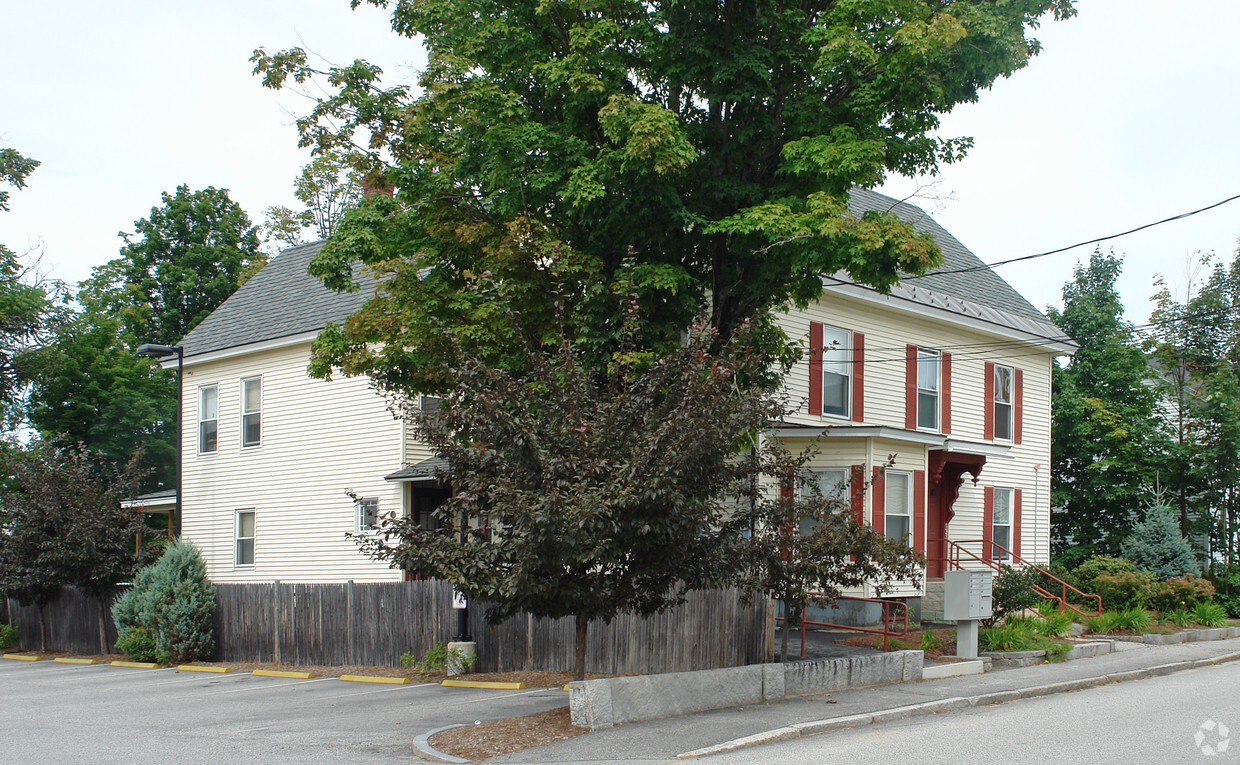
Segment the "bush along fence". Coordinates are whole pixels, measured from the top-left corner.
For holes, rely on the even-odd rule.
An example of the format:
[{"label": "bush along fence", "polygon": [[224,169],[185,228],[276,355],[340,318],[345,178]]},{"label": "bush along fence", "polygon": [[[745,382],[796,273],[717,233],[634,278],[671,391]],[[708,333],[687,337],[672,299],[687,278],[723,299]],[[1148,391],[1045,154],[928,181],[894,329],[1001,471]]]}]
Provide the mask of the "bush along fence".
[{"label": "bush along fence", "polygon": [[[377,583],[309,584],[216,584],[215,642],[217,660],[304,664],[397,666],[403,652],[418,656],[453,637],[455,622],[450,584],[440,581]],[[684,605],[647,617],[620,615],[609,624],[591,623],[586,666],[590,673],[638,673],[685,671],[770,662],[772,645],[770,601],[760,597],[746,602],[737,590],[714,590],[692,593]],[[520,615],[494,627],[485,622],[485,606],[470,604],[470,629],[480,656],[473,671],[571,670],[574,632],[572,618],[549,620]],[[48,650],[99,652],[98,612],[93,599],[68,589],[44,609]],[[20,622],[22,647],[38,647],[39,610],[7,599],[0,617]],[[116,635],[110,617],[106,626],[110,650],[114,651]]]}]

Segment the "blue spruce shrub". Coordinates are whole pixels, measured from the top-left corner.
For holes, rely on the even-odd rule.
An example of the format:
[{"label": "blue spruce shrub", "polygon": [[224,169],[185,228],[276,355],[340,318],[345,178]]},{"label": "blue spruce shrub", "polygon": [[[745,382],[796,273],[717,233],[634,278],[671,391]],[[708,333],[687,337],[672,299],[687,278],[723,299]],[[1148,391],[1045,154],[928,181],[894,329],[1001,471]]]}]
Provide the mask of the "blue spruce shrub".
[{"label": "blue spruce shrub", "polygon": [[118,632],[117,646],[135,659],[168,663],[177,663],[209,658],[214,647],[211,625],[215,609],[214,588],[206,577],[205,565],[197,549],[192,544],[177,542],[168,545],[160,559],[136,573],[133,587],[116,598],[113,605],[113,616]]},{"label": "blue spruce shrub", "polygon": [[1163,580],[1199,572],[1190,544],[1181,534],[1177,520],[1171,507],[1163,503],[1150,505],[1144,521],[1135,525],[1132,532],[1122,545],[1122,555],[1140,570],[1152,573],[1157,579]]}]

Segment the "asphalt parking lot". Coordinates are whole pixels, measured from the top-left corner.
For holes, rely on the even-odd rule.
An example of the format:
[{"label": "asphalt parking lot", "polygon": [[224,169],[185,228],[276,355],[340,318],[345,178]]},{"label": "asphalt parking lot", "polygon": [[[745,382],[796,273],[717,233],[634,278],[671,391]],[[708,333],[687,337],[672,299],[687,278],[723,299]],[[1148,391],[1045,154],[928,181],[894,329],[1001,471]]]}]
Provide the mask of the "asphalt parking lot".
[{"label": "asphalt parking lot", "polygon": [[381,685],[347,682],[332,678],[297,679],[260,677],[244,673],[215,675],[164,669],[142,669],[5,660],[0,661],[0,763],[367,763],[413,761],[412,742],[418,734],[446,725],[530,714],[566,704],[568,694],[561,689],[493,690],[445,688],[435,684]]}]

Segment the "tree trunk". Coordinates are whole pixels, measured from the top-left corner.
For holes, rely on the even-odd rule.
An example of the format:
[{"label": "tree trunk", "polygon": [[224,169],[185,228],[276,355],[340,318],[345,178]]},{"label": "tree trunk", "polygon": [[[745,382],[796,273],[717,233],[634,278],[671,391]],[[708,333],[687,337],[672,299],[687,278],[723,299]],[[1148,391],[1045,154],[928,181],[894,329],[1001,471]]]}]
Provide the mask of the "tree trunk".
[{"label": "tree trunk", "polygon": [[45,642],[46,636],[44,615],[45,607],[45,603],[40,602],[38,605],[39,619],[39,637],[40,651],[46,651]]},{"label": "tree trunk", "polygon": [[574,680],[580,681],[585,679],[585,662],[587,643],[588,617],[578,614],[575,618],[575,647],[574,670]]},{"label": "tree trunk", "polygon": [[100,650],[101,655],[110,653],[106,635],[106,626],[107,610],[104,604],[105,600],[101,597],[97,599],[98,615],[98,631]]}]

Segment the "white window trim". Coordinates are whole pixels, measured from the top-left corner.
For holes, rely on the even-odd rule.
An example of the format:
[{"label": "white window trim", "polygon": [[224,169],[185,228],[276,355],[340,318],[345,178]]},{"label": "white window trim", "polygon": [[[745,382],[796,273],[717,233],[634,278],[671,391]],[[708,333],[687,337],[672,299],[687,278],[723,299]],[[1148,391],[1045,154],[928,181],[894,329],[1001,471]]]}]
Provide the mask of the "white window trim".
[{"label": "white window trim", "polygon": [[[907,533],[905,541],[911,548],[914,544],[913,511],[914,492],[912,471],[886,469],[884,473],[883,492],[884,536],[890,539],[887,533],[889,519],[893,517],[907,518]],[[890,502],[892,487],[892,483],[889,479],[893,475],[900,475],[906,477],[905,513],[899,514],[891,512],[892,503]]]},{"label": "white window trim", "polygon": [[[197,409],[195,438],[198,455],[208,455],[217,453],[219,449],[219,437],[220,433],[219,416],[219,387],[218,383],[198,386]],[[202,427],[205,422],[215,422],[215,445],[213,449],[207,450],[203,449]],[[206,390],[214,390],[216,409],[214,419],[203,418],[203,398]]]},{"label": "white window trim", "polygon": [[[240,380],[240,400],[239,404],[240,414],[240,429],[239,436],[242,451],[261,448],[263,441],[263,402],[264,388],[263,379],[261,375],[245,377]],[[259,422],[259,438],[256,443],[246,444],[246,416],[258,414]],[[257,382],[259,389],[259,402],[257,411],[246,411],[246,384],[252,382]]]},{"label": "white window trim", "polygon": [[[995,441],[1011,443],[1014,439],[1015,415],[1015,370],[1012,366],[995,364],[993,370],[991,411],[992,421],[992,436]],[[1011,400],[1005,402],[999,401],[1000,389],[998,382],[999,370],[1006,369],[1009,376],[1009,391]],[[999,404],[1007,405],[1007,425],[1008,437],[1004,438],[998,435],[999,429]]]},{"label": "white window trim", "polygon": [[[1007,529],[1007,539],[1003,546],[1009,550],[1014,550],[1014,518],[1013,520],[1015,496],[1014,489],[1005,487],[992,487],[992,517],[991,538],[992,544],[1000,544],[994,531],[1001,527]],[[1000,494],[1006,496],[1008,515],[1007,523],[1001,524],[997,521]],[[997,562],[1011,562],[1003,551],[992,548],[992,557]]]},{"label": "white window trim", "polygon": [[[851,420],[853,408],[855,404],[853,397],[853,331],[823,324],[823,331],[822,366],[820,379],[816,382],[820,386],[821,406],[821,416],[834,419]],[[845,378],[844,388],[847,400],[844,413],[827,412],[826,406],[826,376],[829,372],[827,363],[837,363],[828,361],[828,353],[832,348],[847,356],[847,360],[839,362],[844,367],[845,371],[840,373],[830,369],[830,373],[839,374]],[[827,342],[827,333],[839,333],[844,335],[844,345],[837,348]]]},{"label": "white window trim", "polygon": [[[357,532],[372,532],[379,530],[381,518],[379,514],[380,500],[376,497],[359,497],[355,504],[356,510],[355,524]],[[364,523],[366,514],[365,507],[367,503],[373,503],[375,521],[374,525],[369,526]]]},{"label": "white window trim", "polygon": [[[235,510],[234,523],[233,568],[254,569],[256,558],[256,542],[257,532],[256,511],[252,508]],[[250,553],[251,563],[238,563],[239,543],[248,539],[251,544]],[[248,537],[241,537],[241,517],[244,513],[252,515],[253,535]]]},{"label": "white window trim", "polygon": [[[939,433],[942,428],[942,399],[943,393],[942,368],[942,351],[921,346],[917,346],[916,387],[916,429],[920,431]],[[936,361],[936,388],[932,391],[927,388],[922,388],[920,382],[920,371],[923,354],[934,357]],[[923,390],[928,393],[933,392],[935,400],[935,425],[931,427],[921,426],[921,397]]]}]

